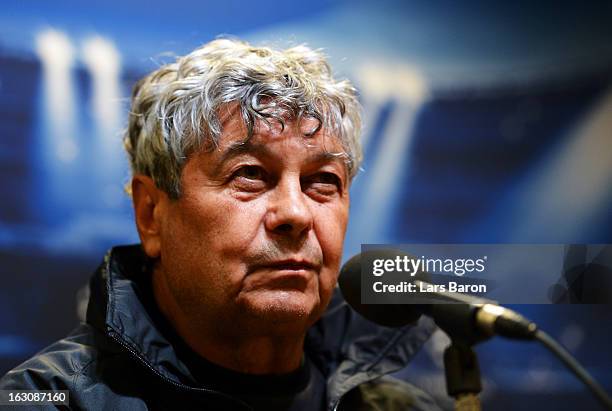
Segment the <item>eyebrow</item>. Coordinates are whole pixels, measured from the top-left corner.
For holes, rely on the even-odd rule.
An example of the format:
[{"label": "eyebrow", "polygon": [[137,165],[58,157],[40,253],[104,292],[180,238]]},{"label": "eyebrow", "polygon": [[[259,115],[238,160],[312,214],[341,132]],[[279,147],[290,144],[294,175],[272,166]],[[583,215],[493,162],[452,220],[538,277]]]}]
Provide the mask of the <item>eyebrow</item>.
[{"label": "eyebrow", "polygon": [[[265,157],[271,157],[273,156],[271,151],[266,144],[260,144],[254,143],[250,140],[234,142],[222,153],[217,166],[215,169],[217,170],[223,166],[227,161],[243,154],[248,154]],[[314,163],[322,163],[341,159],[341,153],[333,153],[325,151],[314,154],[308,157],[307,160]]]},{"label": "eyebrow", "polygon": [[221,154],[221,158],[219,160],[219,164],[224,164],[228,160],[243,154],[266,155],[270,155],[270,151],[265,145],[261,144],[253,144],[251,140],[249,140],[234,142]]}]

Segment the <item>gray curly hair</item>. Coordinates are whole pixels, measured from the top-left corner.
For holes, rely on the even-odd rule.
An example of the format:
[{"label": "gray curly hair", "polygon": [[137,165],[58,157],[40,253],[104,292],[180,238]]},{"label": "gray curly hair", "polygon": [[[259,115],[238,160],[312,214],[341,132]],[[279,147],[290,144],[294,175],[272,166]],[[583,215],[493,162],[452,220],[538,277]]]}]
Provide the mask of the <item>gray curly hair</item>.
[{"label": "gray curly hair", "polygon": [[248,134],[246,138],[252,137],[257,121],[279,121],[282,127],[286,118],[299,119],[306,115],[318,120],[318,126],[309,137],[321,129],[338,137],[344,152],[339,154],[344,158],[351,179],[355,176],[362,159],[360,142],[361,126],[361,109],[355,89],[348,80],[334,80],[330,67],[321,51],[299,46],[280,51],[265,47],[254,47],[245,42],[228,39],[218,39],[204,45],[173,63],[162,66],[139,81],[134,87],[128,125],[124,138],[124,144],[129,157],[133,174],[143,174],[152,178],[157,186],[175,199],[181,195],[180,179],[181,171],[189,155],[200,148],[212,148],[217,146],[222,132],[219,116],[220,107],[229,103],[237,103]]}]

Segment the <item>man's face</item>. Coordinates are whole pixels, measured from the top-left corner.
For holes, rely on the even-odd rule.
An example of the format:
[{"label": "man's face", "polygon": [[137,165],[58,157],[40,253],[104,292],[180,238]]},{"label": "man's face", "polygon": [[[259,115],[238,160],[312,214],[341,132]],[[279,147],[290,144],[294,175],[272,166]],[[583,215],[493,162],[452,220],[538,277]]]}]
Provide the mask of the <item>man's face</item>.
[{"label": "man's face", "polygon": [[323,312],[330,298],[337,279],[348,216],[349,201],[347,169],[342,158],[329,154],[343,151],[336,137],[327,135],[323,130],[311,137],[304,135],[313,129],[313,121],[286,122],[284,130],[275,122],[270,126],[259,124],[253,137],[245,142],[246,131],[238,114],[226,115],[219,147],[211,151],[201,151],[191,155],[184,167],[181,178],[181,198],[167,203],[161,231],[161,252],[159,268],[182,315],[195,326],[216,327],[230,333],[288,334],[305,331]]}]

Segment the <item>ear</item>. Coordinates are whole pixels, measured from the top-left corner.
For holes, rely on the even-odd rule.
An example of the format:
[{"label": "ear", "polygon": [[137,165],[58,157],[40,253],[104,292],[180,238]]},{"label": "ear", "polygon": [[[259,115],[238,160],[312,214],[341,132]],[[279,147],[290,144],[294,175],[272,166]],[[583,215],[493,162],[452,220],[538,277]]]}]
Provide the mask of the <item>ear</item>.
[{"label": "ear", "polygon": [[145,252],[150,258],[159,258],[161,251],[161,237],[162,221],[165,215],[168,199],[167,194],[158,188],[150,177],[143,175],[135,175],[131,183],[133,204],[137,229]]}]

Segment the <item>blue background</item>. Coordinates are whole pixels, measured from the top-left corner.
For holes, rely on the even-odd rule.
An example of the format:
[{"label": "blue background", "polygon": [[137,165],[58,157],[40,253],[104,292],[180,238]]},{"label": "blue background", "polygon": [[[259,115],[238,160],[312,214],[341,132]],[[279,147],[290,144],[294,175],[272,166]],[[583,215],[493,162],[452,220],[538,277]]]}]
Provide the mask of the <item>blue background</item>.
[{"label": "blue background", "polygon": [[[129,198],[121,191],[128,180],[127,162],[120,145],[132,83],[145,73],[219,35],[235,35],[258,44],[281,46],[304,43],[325,50],[338,74],[349,78],[359,87],[364,108],[366,160],[352,188],[351,222],[347,234],[345,258],[358,252],[361,243],[612,243],[612,7],[610,3],[535,5],[529,3],[381,1],[318,0],[306,2],[244,1],[202,2],[107,1],[98,4],[76,1],[4,1],[0,18],[0,375],[71,329],[83,312],[76,299],[108,247],[137,240]],[[597,409],[595,403],[561,365],[537,345],[495,340],[478,347],[485,383],[483,398],[487,409]],[[565,344],[610,391],[612,387],[612,312],[608,305],[515,306]],[[446,337],[438,333],[404,375],[445,401],[441,356]]]}]

